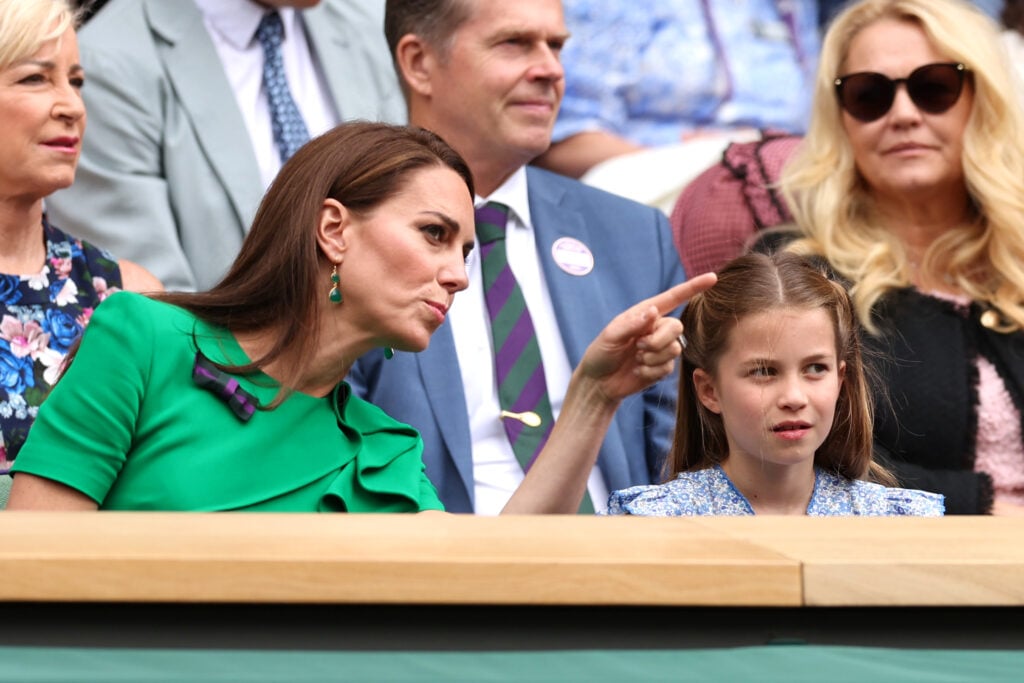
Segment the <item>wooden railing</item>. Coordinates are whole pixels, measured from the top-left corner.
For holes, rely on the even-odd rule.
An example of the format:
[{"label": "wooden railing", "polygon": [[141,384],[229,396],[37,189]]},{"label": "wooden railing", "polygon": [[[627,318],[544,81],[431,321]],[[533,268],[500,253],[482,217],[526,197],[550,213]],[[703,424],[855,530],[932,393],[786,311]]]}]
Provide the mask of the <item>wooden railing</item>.
[{"label": "wooden railing", "polygon": [[702,518],[658,519],[551,516],[492,518],[452,515],[358,515],[150,513],[46,513],[0,512],[0,600],[21,602],[401,604],[695,606],[793,607],[806,606],[983,606],[1024,604],[1024,520],[982,517],[933,519],[887,518]]}]

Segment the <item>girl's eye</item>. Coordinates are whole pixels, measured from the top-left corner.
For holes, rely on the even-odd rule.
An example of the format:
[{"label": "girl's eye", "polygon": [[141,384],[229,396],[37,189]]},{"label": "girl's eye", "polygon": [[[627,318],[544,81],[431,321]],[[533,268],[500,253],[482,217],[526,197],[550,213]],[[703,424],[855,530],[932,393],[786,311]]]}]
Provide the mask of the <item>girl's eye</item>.
[{"label": "girl's eye", "polygon": [[38,73],[34,73],[24,77],[17,82],[29,84],[32,83],[40,83],[44,81],[44,76]]},{"label": "girl's eye", "polygon": [[85,79],[82,77],[74,77],[68,80],[72,86],[77,89],[81,89],[85,84]]},{"label": "girl's eye", "polygon": [[809,365],[807,370],[811,374],[815,375],[819,375],[826,374],[829,369],[828,365],[821,363],[814,363]]},{"label": "girl's eye", "polygon": [[774,369],[767,366],[756,366],[750,370],[750,375],[754,377],[769,377],[775,375]]}]

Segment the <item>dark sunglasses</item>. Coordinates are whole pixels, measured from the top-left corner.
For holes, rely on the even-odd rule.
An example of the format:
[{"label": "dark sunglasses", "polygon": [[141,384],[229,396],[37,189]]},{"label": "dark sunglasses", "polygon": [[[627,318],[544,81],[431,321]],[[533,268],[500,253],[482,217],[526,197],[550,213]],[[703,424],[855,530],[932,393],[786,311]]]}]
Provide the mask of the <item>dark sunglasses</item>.
[{"label": "dark sunglasses", "polygon": [[941,113],[952,107],[959,99],[968,70],[963,63],[934,63],[918,67],[905,78],[893,79],[877,72],[859,72],[835,78],[834,84],[840,106],[856,119],[865,122],[877,120],[888,112],[894,102],[897,86],[903,83],[911,100],[919,110],[933,114]]}]

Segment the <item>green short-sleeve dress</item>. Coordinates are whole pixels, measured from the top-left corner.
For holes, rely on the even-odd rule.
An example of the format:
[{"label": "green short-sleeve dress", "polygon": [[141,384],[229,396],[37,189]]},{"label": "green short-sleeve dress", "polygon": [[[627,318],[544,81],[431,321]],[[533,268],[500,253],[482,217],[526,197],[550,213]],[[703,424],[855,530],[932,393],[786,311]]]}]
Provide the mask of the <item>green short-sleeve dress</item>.
[{"label": "green short-sleeve dress", "polygon": [[85,493],[106,510],[219,510],[405,512],[444,508],[424,472],[421,438],[414,429],[391,418],[378,408],[352,395],[344,382],[323,398],[293,392],[273,410],[255,410],[247,421],[233,410],[227,395],[237,386],[267,406],[279,388],[267,375],[237,376],[222,374],[220,387],[203,386],[193,376],[198,357],[218,363],[241,364],[249,361],[229,331],[206,324],[184,309],[131,293],[118,293],[108,298],[94,314],[74,361],[43,406],[13,469],[51,479]]}]

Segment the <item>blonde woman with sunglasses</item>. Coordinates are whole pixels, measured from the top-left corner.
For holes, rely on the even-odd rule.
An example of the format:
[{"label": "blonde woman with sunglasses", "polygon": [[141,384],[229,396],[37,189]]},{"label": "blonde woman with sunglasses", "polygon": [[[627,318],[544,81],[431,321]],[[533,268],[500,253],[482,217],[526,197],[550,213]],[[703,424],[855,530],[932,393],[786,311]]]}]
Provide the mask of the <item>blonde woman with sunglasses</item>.
[{"label": "blonde woman with sunglasses", "polygon": [[957,0],[865,0],[847,7],[832,23],[825,38],[815,88],[813,113],[807,136],[782,176],[782,187],[801,235],[789,248],[822,256],[840,277],[848,281],[859,319],[868,331],[868,348],[874,350],[888,400],[879,402],[875,433],[876,450],[906,486],[945,494],[948,514],[1024,514],[1024,442],[1021,435],[1024,387],[1024,122],[996,25],[973,7]]}]

